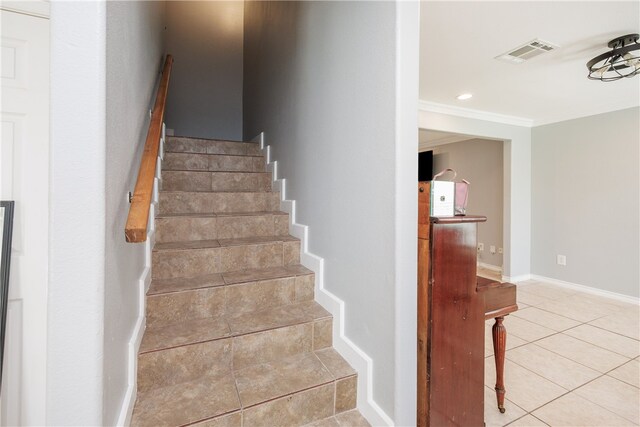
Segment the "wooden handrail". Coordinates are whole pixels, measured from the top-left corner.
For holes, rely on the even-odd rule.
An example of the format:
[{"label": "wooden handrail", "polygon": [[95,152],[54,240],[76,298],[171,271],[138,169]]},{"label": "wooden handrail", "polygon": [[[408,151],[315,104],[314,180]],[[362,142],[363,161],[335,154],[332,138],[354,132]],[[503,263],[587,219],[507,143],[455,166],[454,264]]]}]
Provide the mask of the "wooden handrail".
[{"label": "wooden handrail", "polygon": [[126,241],[132,243],[144,242],[147,237],[147,229],[149,218],[149,212],[152,199],[155,174],[164,117],[169,81],[173,59],[171,55],[167,55],[164,65],[161,80],[158,88],[154,106],[141,160],[134,192],[132,197],[125,230]]}]

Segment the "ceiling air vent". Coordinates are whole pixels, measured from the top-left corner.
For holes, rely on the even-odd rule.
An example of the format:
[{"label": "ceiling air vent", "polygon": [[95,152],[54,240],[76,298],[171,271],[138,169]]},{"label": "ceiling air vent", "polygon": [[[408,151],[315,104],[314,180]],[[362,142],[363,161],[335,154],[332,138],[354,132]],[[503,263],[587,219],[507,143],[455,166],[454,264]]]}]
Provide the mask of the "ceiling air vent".
[{"label": "ceiling air vent", "polygon": [[554,50],[558,48],[557,46],[545,41],[539,39],[535,39],[525,44],[496,57],[495,59],[518,64],[537,56]]}]

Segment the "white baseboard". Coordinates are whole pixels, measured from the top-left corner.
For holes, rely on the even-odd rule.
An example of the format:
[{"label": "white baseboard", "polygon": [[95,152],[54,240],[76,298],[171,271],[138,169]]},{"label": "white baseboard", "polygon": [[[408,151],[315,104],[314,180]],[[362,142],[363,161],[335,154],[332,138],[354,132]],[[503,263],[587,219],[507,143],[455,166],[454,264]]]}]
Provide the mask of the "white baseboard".
[{"label": "white baseboard", "polygon": [[505,276],[503,275],[501,280],[504,282],[516,283],[532,279],[530,274],[523,274],[525,275],[513,276]]},{"label": "white baseboard", "polygon": [[553,278],[530,274],[530,279],[538,281],[545,282],[566,288],[576,290],[587,293],[636,305],[640,305],[640,298],[622,294],[604,290],[588,286],[565,281]]},{"label": "white baseboard", "polygon": [[[147,231],[147,239],[144,244],[145,259],[143,268],[138,281],[138,296],[139,300],[137,318],[127,348],[127,352],[128,362],[127,367],[128,385],[117,421],[117,426],[129,426],[131,422],[134,407],[137,395],[137,367],[138,355],[143,336],[146,328],[146,294],[151,283],[152,249],[155,243],[155,218],[158,207],[161,171],[161,161],[164,156],[164,134],[160,142],[160,147],[158,160],[149,214],[150,219]],[[164,133],[164,123],[163,125],[163,135]]]},{"label": "white baseboard", "polygon": [[493,271],[501,273],[502,271],[502,267],[497,266],[481,262],[477,262],[477,266],[480,267]]},{"label": "white baseboard", "polygon": [[373,399],[373,362],[370,357],[346,336],[344,331],[345,317],[345,303],[325,288],[324,283],[324,259],[308,251],[308,226],[296,223],[296,200],[286,200],[286,180],[278,177],[277,169],[277,161],[271,160],[270,147],[264,142],[264,132],[251,140],[259,143],[267,163],[267,170],[272,173],[273,191],[279,191],[281,196],[281,209],[289,214],[289,233],[301,240],[301,264],[313,271],[315,275],[315,300],[333,315],[333,346],[358,373],[358,409],[367,420],[374,426],[393,426],[394,422]]}]

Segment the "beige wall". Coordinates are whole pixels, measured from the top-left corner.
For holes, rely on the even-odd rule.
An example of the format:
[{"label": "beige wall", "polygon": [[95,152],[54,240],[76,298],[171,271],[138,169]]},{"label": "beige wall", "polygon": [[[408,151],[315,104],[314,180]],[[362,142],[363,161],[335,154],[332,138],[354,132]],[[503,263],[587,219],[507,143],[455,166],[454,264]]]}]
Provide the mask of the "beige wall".
[{"label": "beige wall", "polygon": [[[479,262],[499,267],[503,266],[503,255],[498,253],[498,248],[503,248],[503,141],[479,139],[470,140],[443,145],[433,148],[434,156],[434,174],[446,168],[453,168],[458,174],[456,180],[465,179],[471,183],[468,204],[468,214],[483,215],[487,217],[487,222],[478,225],[478,242],[484,243],[484,250],[477,253]],[[490,245],[496,246],[496,254],[490,254]]]}]

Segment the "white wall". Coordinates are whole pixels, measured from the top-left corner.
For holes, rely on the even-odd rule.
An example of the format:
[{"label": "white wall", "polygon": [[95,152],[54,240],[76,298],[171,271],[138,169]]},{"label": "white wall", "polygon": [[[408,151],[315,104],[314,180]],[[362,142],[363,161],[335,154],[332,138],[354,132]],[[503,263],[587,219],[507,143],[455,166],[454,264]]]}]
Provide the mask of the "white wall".
[{"label": "white wall", "polygon": [[[639,207],[640,179],[639,173],[640,119],[640,107],[567,121],[534,128],[532,132],[532,272],[537,275],[635,297],[640,296],[640,281],[638,263],[640,258],[639,223],[640,214]],[[559,253],[567,257],[567,266],[556,265],[556,257]]]},{"label": "white wall", "polygon": [[47,359],[47,380],[46,425],[103,425],[103,344],[105,260],[105,51],[106,5],[105,1],[85,2],[55,2],[51,2],[51,83],[50,210],[48,312]]},{"label": "white wall", "polygon": [[421,109],[419,113],[419,128],[456,133],[485,138],[504,140],[503,152],[504,160],[504,188],[503,237],[504,241],[503,274],[507,280],[515,281],[528,278],[531,272],[531,128],[520,126],[464,117]]},{"label": "white wall", "polygon": [[[498,248],[503,248],[503,141],[476,139],[464,141],[433,147],[433,166],[434,174],[447,168],[453,168],[457,173],[457,181],[464,179],[470,182],[467,212],[470,214],[485,215],[488,221],[478,224],[478,243],[484,243],[484,250],[478,252],[478,262],[502,268],[502,254],[498,254]],[[490,253],[490,245],[496,246],[496,254]],[[448,173],[443,179],[451,179],[452,174]]]},{"label": "white wall", "polygon": [[243,1],[168,1],[167,5],[166,36],[167,53],[171,53],[175,60],[169,92],[166,117],[167,128],[174,129],[176,135],[242,140],[243,44]]},{"label": "white wall", "polygon": [[105,186],[106,190],[105,247],[106,258],[104,302],[104,425],[115,425],[119,416],[128,387],[135,385],[135,378],[129,377],[128,366],[135,361],[129,359],[128,347],[138,316],[145,316],[139,312],[139,279],[144,268],[145,259],[144,244],[130,244],[125,241],[124,230],[129,208],[126,194],[134,188],[142,151],[150,120],[148,112],[154,105],[155,91],[164,57],[163,34],[165,6],[163,2],[115,1],[107,3],[106,16],[106,175]]},{"label": "white wall", "polygon": [[124,227],[128,206],[125,195],[133,186],[146,129],[153,87],[157,79],[162,53],[162,25],[164,4],[157,2],[56,2],[51,3],[51,142],[50,273],[48,303],[47,389],[47,425],[112,425],[116,423],[129,382],[127,351],[134,323],[138,315],[138,278],[144,265],[143,248],[124,243]]},{"label": "white wall", "polygon": [[247,139],[264,130],[267,144],[272,145],[272,158],[278,161],[278,175],[287,180],[287,198],[296,200],[297,222],[309,226],[309,251],[325,259],[324,286],[345,302],[345,331],[347,336],[373,360],[373,399],[399,425],[415,424],[415,312],[417,213],[415,186],[417,179],[417,117],[418,3],[370,2],[246,2],[245,7],[245,37],[244,134]]}]

